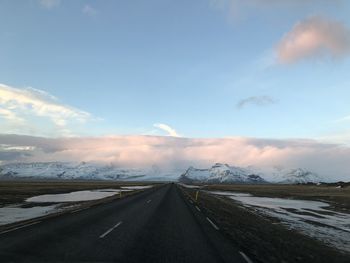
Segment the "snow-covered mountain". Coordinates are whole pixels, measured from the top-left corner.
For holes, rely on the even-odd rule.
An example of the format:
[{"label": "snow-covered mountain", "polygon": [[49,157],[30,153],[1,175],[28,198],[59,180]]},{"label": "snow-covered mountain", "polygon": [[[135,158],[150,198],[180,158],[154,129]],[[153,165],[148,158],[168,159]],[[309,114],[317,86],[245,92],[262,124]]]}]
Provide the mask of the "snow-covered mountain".
[{"label": "snow-covered mountain", "polygon": [[297,168],[299,169],[292,169],[272,168],[264,171],[255,167],[249,167],[245,168],[232,166],[218,163],[208,169],[198,169],[191,167],[187,169],[187,171],[180,176],[179,181],[185,183],[256,183],[278,183],[289,184],[306,183],[310,182],[315,183],[322,181],[318,175],[305,169]]},{"label": "snow-covered mountain", "polygon": [[266,182],[291,184],[298,183],[305,183],[310,182],[317,183],[323,180],[316,174],[304,169],[290,169],[274,168],[262,170],[255,167],[249,167],[245,168],[232,166],[225,164],[218,163],[208,169],[199,169],[190,167],[179,177],[183,170],[164,171],[155,165],[147,169],[123,168],[112,165],[106,165],[97,163],[83,162],[79,163],[59,162],[36,162],[34,163],[16,163],[0,165],[0,179],[25,178],[40,179],[69,179],[76,180],[80,179],[89,180],[101,180],[156,181],[174,181],[178,180],[184,183],[268,183]]},{"label": "snow-covered mountain", "polygon": [[246,168],[242,168],[238,167],[230,166],[226,164],[217,163],[209,169],[198,169],[191,167],[187,169],[187,171],[180,176],[179,181],[185,183],[197,183],[195,182],[202,183],[265,183],[265,180],[258,174]]},{"label": "snow-covered mountain", "polygon": [[322,178],[318,175],[317,174],[310,171],[302,168],[290,169],[281,169],[275,168],[271,175],[273,176],[272,180],[278,182],[278,183],[293,184],[304,184],[309,182],[313,183],[317,183],[322,181]]},{"label": "snow-covered mountain", "polygon": [[148,169],[128,169],[117,167],[113,165],[106,165],[94,163],[88,163],[84,162],[80,163],[58,162],[37,162],[35,163],[19,163],[7,164],[0,166],[0,179],[21,178],[31,178],[54,179],[77,179],[100,180],[129,180],[142,181],[147,180],[170,181],[176,180],[180,172],[162,172],[160,168],[155,165]]}]

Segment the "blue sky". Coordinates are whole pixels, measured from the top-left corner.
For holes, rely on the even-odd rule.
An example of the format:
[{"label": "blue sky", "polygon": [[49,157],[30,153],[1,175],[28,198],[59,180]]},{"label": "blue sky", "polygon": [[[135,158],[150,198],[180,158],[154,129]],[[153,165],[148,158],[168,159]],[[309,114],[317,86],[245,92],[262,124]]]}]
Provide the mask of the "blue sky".
[{"label": "blue sky", "polygon": [[[346,1],[320,0],[300,1],[236,0],[200,0],[94,1],[36,0],[20,1],[1,0],[0,5],[1,27],[0,42],[0,83],[16,97],[0,101],[0,126],[3,133],[13,133],[54,137],[74,135],[85,136],[144,134],[159,135],[180,135],[186,137],[226,137],[235,136],[269,138],[306,138],[348,143],[350,136],[350,108],[349,104],[350,66],[349,54],[350,3]],[[293,48],[282,42],[310,29],[315,35],[311,46],[295,41]],[[40,101],[40,107],[34,107],[31,101],[19,101],[20,93]],[[321,35],[331,29],[333,33],[326,39]],[[70,114],[62,113],[66,109],[71,109]]]}]

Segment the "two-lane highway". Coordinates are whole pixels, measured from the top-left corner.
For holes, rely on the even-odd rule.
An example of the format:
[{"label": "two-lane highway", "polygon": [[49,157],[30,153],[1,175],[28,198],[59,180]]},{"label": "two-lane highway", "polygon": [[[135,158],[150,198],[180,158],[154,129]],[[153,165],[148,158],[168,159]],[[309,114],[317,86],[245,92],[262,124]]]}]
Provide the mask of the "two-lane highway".
[{"label": "two-lane highway", "polygon": [[180,190],[173,184],[169,184],[162,187],[147,190],[141,193],[122,199],[80,211],[45,220],[29,226],[9,232],[0,234],[0,256],[1,262],[36,262],[40,261],[51,262],[75,262],[79,261],[98,262],[232,262],[247,262],[243,254],[224,238],[214,223],[184,197]]}]

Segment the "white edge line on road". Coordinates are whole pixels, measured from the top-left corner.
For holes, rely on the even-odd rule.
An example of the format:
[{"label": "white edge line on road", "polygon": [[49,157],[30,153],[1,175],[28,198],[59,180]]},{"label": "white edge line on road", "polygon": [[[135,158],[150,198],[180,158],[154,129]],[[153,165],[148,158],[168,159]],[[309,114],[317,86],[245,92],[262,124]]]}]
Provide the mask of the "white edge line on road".
[{"label": "white edge line on road", "polygon": [[40,223],[42,221],[38,221],[24,225],[14,228],[0,232],[0,234],[4,234],[10,232],[26,227]]},{"label": "white edge line on road", "polygon": [[211,225],[217,230],[219,230],[219,227],[214,223],[207,217],[206,218]]},{"label": "white edge line on road", "polygon": [[86,209],[87,208],[84,208],[76,210],[70,212],[70,213],[74,213],[82,211]]},{"label": "white edge line on road", "polygon": [[194,207],[199,211],[201,211],[199,207],[197,206]]},{"label": "white edge line on road", "polygon": [[250,259],[244,252],[240,251],[239,251],[240,255],[245,259],[247,263],[252,263],[254,262],[250,260]]},{"label": "white edge line on road", "polygon": [[101,235],[100,236],[99,238],[103,238],[111,232],[121,224],[122,224],[122,221],[119,222],[114,226]]}]

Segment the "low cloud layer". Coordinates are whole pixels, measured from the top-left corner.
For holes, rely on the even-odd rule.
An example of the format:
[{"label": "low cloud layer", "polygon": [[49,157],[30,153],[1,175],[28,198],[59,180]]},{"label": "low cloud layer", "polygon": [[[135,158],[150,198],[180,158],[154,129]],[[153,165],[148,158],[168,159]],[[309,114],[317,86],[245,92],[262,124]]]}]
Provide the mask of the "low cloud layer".
[{"label": "low cloud layer", "polygon": [[277,103],[276,102],[276,100],[271,97],[267,96],[253,96],[246,98],[239,101],[236,106],[237,106],[238,109],[244,108],[244,107],[249,105],[264,106],[265,106]]},{"label": "low cloud layer", "polygon": [[321,58],[326,56],[334,58],[342,58],[350,54],[350,29],[340,22],[330,20],[324,17],[317,16],[313,16],[297,23],[282,39],[276,48],[277,54],[277,58],[280,63],[293,63],[304,59],[313,58]]},{"label": "low cloud layer", "polygon": [[175,169],[185,169],[191,165],[198,167],[207,167],[216,162],[224,162],[232,165],[245,166],[253,165],[261,167],[267,167],[276,166],[288,168],[300,167],[309,169],[322,175],[335,180],[350,180],[350,168],[348,164],[350,157],[350,148],[334,144],[321,143],[313,140],[276,140],[234,137],[222,139],[197,139],[151,136],[126,136],[83,138],[56,138],[58,139],[12,135],[0,135],[0,145],[6,145],[0,149],[0,158],[3,163],[10,162],[57,161],[94,161],[114,164],[124,167],[149,167],[154,164],[164,168]]}]

